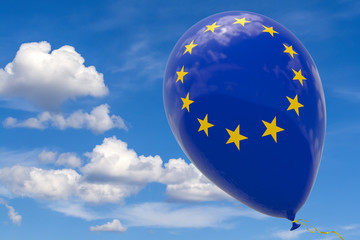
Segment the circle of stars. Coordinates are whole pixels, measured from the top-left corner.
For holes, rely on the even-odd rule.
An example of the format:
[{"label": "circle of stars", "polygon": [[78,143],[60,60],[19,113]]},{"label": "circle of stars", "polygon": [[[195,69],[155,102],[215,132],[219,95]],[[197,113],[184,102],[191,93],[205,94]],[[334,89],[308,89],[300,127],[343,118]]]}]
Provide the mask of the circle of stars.
[{"label": "circle of stars", "polygon": [[[262,137],[271,136],[276,144],[278,140],[277,136],[279,132],[285,131],[286,130],[277,125],[277,120],[275,115],[274,118],[269,122],[262,120],[263,125],[266,129],[262,136]],[[237,149],[240,151],[240,142],[249,138],[240,133],[240,125],[239,123],[235,130],[225,129],[229,136],[228,140],[226,144],[234,143]],[[210,123],[208,114],[207,113],[203,119],[197,118],[200,125],[198,131],[199,132],[204,132],[208,138],[209,135],[209,128],[215,127],[215,123]],[[286,97],[290,105],[288,106],[287,111],[294,110],[298,117],[299,115],[299,108],[305,107],[298,101],[298,94],[293,98],[286,96]],[[292,69],[294,75],[292,80],[299,81],[302,87],[304,83],[303,81],[307,80],[302,74],[302,70],[300,69],[296,70]],[[298,53],[293,49],[292,45],[284,44],[283,43],[284,49],[283,53],[288,55],[292,60]],[[190,99],[188,92],[185,98],[181,98],[183,104],[181,110],[185,109],[190,113],[190,105],[196,101]],[[271,37],[275,37],[280,34],[272,26],[268,26],[262,25],[264,29],[262,32],[266,34],[267,32]],[[179,80],[183,85],[184,81],[184,77],[189,73],[184,70],[184,66],[182,66],[180,71],[176,71],[177,77],[176,84]],[[210,25],[206,25],[206,30],[205,28],[204,33],[208,32],[213,33],[222,26],[215,22]],[[193,50],[198,44],[194,43],[193,39],[189,44],[185,45],[185,50],[183,53],[184,56],[187,53],[191,55]],[[233,24],[238,24],[244,27],[251,22],[244,17],[242,18],[235,18]]]}]

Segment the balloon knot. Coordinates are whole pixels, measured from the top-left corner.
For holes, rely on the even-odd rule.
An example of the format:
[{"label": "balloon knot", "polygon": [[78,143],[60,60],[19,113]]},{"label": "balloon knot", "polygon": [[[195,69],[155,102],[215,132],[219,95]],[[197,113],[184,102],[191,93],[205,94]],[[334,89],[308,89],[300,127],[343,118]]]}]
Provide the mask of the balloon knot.
[{"label": "balloon knot", "polygon": [[301,224],[296,223],[299,221],[295,220],[293,221],[292,222],[292,226],[290,230],[291,231],[295,230],[301,226]]}]

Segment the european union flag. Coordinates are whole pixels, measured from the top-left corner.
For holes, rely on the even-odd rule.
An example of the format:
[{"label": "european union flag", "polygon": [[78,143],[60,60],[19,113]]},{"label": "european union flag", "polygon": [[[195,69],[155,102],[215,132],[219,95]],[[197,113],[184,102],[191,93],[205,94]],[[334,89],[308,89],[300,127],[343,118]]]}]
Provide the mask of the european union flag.
[{"label": "european union flag", "polygon": [[246,12],[225,12],[208,17],[191,27],[178,41],[169,58],[164,79],[164,103],[167,117],[173,133],[185,153],[203,174],[225,191],[240,201],[258,211],[272,216],[286,218],[293,221],[298,210],[302,207],[309,195],[317,175],[325,137],[325,104],[323,90],[318,72],[310,55],[298,39],[284,27],[273,20],[258,14]]}]

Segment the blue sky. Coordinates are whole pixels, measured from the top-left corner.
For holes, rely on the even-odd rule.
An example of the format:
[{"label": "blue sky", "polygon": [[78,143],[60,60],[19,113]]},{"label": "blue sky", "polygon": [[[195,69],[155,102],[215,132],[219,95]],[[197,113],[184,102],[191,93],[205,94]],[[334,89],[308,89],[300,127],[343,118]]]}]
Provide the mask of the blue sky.
[{"label": "blue sky", "polygon": [[299,38],[311,54],[318,68],[324,88],[327,111],[327,126],[324,152],[317,179],[309,198],[296,217],[306,219],[323,231],[332,230],[339,232],[347,240],[360,239],[360,222],[358,218],[360,210],[359,175],[360,112],[359,45],[360,2],[348,0],[313,1],[140,1],[64,1],[7,1],[1,4],[0,13],[0,194],[0,223],[1,239],[217,239],[337,239],[332,235],[311,234],[300,229],[290,234],[288,220],[264,216],[230,198],[205,179],[190,163],[178,145],[167,123],[162,100],[162,84],[167,58],[176,42],[187,29],[205,17],[222,11],[242,10],[260,13],[281,23]]}]

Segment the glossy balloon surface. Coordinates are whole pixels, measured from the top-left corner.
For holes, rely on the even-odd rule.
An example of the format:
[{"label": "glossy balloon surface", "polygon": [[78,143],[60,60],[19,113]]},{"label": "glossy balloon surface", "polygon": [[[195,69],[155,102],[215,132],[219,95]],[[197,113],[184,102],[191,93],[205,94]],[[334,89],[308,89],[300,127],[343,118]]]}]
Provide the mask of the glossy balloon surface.
[{"label": "glossy balloon surface", "polygon": [[173,133],[184,152],[203,174],[227,193],[253,209],[272,216],[293,219],[308,197],[315,181],[319,166],[324,142],[326,117],[324,95],[319,75],[311,56],[302,44],[290,31],[270,18],[250,12],[233,11],[216,14],[200,21],[193,26],[180,38],[169,57],[164,78],[163,92],[165,111]]}]

